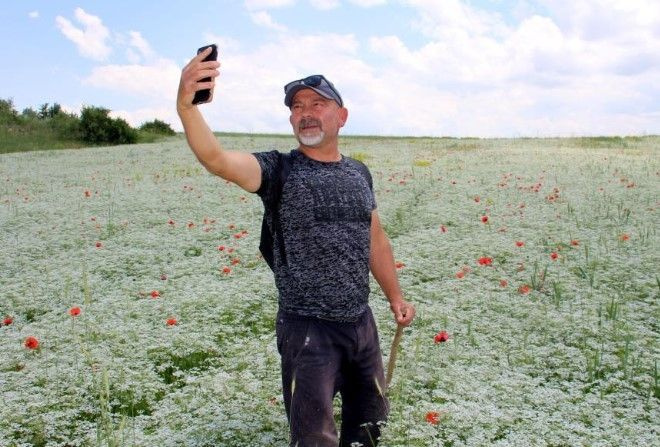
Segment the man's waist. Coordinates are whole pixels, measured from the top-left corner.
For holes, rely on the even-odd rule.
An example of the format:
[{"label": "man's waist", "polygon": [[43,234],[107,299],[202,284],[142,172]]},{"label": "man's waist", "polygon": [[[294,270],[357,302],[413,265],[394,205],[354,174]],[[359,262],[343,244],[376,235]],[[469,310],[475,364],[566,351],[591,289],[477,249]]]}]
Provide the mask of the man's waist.
[{"label": "man's waist", "polygon": [[285,309],[280,306],[278,313],[278,319],[283,318],[290,321],[316,321],[321,320],[341,324],[353,324],[359,322],[366,314],[366,306],[356,314],[336,314],[336,315],[318,312],[311,310],[307,311],[295,310],[289,310]]}]

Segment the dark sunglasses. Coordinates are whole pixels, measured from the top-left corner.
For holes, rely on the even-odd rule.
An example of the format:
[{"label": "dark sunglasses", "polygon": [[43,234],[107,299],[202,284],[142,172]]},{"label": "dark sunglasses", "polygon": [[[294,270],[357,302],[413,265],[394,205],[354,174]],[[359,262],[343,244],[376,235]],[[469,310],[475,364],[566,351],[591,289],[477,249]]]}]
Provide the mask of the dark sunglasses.
[{"label": "dark sunglasses", "polygon": [[340,95],[331,82],[326,79],[323,75],[312,75],[305,78],[290,82],[283,87],[286,96],[292,88],[299,85],[303,85],[309,87],[317,88],[333,97],[337,101],[339,105],[343,107],[343,101]]}]

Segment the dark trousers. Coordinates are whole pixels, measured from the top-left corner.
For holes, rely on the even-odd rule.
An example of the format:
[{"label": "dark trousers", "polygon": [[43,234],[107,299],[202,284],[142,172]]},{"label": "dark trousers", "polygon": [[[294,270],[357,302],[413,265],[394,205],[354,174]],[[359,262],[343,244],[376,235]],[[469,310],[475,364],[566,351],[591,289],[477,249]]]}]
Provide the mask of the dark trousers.
[{"label": "dark trousers", "polygon": [[[372,312],[369,308],[356,322],[339,322],[295,316],[279,311],[276,324],[277,344],[281,357],[283,392],[285,407],[290,427],[290,445],[300,447],[330,447],[360,445],[367,447],[376,446],[380,435],[380,426],[385,423],[389,407],[385,394],[385,384],[381,351],[379,346],[378,335]],[[338,392],[341,396],[341,435],[338,439],[333,410],[333,399]]]}]

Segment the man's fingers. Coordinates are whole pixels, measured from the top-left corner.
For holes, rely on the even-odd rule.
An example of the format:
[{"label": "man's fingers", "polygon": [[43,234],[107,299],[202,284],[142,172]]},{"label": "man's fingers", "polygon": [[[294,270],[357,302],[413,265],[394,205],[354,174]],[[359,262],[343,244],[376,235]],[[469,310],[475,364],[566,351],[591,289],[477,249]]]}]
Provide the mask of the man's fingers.
[{"label": "man's fingers", "polygon": [[209,46],[201,52],[197,54],[193,60],[197,60],[200,61],[202,60],[212,52],[212,47]]},{"label": "man's fingers", "polygon": [[207,69],[203,70],[200,70],[194,74],[197,82],[205,78],[215,78],[219,76],[219,71],[215,69]]},{"label": "man's fingers", "polygon": [[405,326],[410,325],[414,317],[415,313],[414,307],[407,304],[398,307],[395,313],[396,319],[398,324]]}]

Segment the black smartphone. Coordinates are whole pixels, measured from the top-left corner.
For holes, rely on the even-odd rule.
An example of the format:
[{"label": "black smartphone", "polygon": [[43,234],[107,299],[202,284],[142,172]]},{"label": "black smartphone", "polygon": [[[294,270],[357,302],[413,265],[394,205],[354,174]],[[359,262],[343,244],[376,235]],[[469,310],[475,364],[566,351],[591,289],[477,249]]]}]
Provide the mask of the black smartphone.
[{"label": "black smartphone", "polygon": [[[204,89],[196,92],[192,103],[195,105],[201,103],[208,101],[211,95],[210,89]],[[211,53],[203,59],[204,62],[209,61],[213,61],[217,60],[218,55],[217,48],[216,44],[212,44],[201,47],[197,50],[197,54],[201,53],[208,48],[211,47],[212,49]],[[211,81],[211,77],[207,77],[200,80],[199,82],[207,82]]]}]

